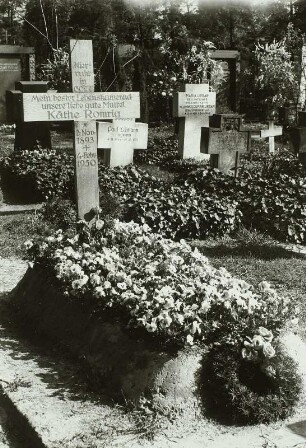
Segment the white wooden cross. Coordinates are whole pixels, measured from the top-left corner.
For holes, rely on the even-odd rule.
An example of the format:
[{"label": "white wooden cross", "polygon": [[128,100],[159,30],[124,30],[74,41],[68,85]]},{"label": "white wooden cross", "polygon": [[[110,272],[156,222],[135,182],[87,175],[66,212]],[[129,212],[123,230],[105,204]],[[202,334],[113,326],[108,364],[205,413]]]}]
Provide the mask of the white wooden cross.
[{"label": "white wooden cross", "polygon": [[104,161],[106,165],[111,167],[124,166],[133,163],[133,157],[134,149],[146,149],[148,140],[148,125],[144,123],[136,123],[134,119],[122,119],[118,120],[113,120],[111,123],[107,122],[97,122],[97,130],[98,142],[97,147],[104,149]]},{"label": "white wooden cross", "polygon": [[209,92],[209,84],[185,84],[185,92],[179,92],[174,95],[173,114],[175,117],[179,117],[179,153],[182,159],[188,158],[207,159],[209,156],[200,152],[201,140],[201,127],[209,127],[209,116],[215,114],[216,98],[216,92]]},{"label": "white wooden cross", "polygon": [[139,92],[94,92],[93,52],[91,40],[70,40],[70,61],[73,92],[65,93],[48,92],[44,93],[23,93],[23,121],[74,121],[74,141],[76,189],[78,213],[79,218],[90,220],[92,209],[99,207],[98,171],[97,148],[96,120],[103,119],[140,118],[140,103]]},{"label": "white wooden cross", "polygon": [[260,131],[260,137],[263,138],[269,138],[269,153],[273,153],[275,149],[275,145],[274,138],[276,136],[282,135],[283,127],[281,126],[274,126],[274,122],[273,120],[269,120],[269,128]]}]

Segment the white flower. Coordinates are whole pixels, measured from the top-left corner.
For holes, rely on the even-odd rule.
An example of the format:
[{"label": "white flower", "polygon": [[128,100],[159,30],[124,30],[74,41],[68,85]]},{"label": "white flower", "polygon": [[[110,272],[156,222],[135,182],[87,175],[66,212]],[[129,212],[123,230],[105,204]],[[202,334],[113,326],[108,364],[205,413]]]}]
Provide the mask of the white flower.
[{"label": "white flower", "polygon": [[73,274],[79,275],[83,272],[81,266],[80,266],[77,264],[72,264],[70,267],[70,272]]},{"label": "white flower", "polygon": [[95,273],[91,273],[90,276],[90,281],[93,286],[99,285],[101,283],[101,279],[100,276]]},{"label": "white flower", "polygon": [[100,219],[97,219],[95,225],[95,226],[97,230],[101,230],[102,229],[104,225],[104,221]]},{"label": "white flower", "polygon": [[193,345],[194,342],[193,337],[193,336],[189,334],[188,336],[187,334],[186,341],[187,345]]},{"label": "white flower", "polygon": [[266,342],[271,342],[273,338],[273,333],[269,330],[263,327],[259,327],[258,330],[258,334],[263,337]]},{"label": "white flower", "polygon": [[210,302],[206,300],[207,301],[202,301],[201,306],[201,310],[206,313],[207,312],[208,312],[211,307],[211,306]]},{"label": "white flower", "polygon": [[259,290],[264,291],[270,290],[271,286],[270,283],[269,283],[266,281],[262,281],[262,282],[258,284],[258,286]]},{"label": "white flower", "polygon": [[123,291],[127,289],[127,286],[125,282],[118,282],[117,284],[117,288]]},{"label": "white flower", "polygon": [[268,342],[263,345],[263,355],[267,358],[269,359],[275,356],[275,350],[269,342]]},{"label": "white flower", "polygon": [[193,321],[190,331],[190,332],[193,336],[197,331],[200,335],[201,332],[201,329],[198,322],[197,321]]},{"label": "white flower", "polygon": [[94,296],[98,298],[103,297],[105,296],[105,292],[103,288],[104,287],[99,286],[95,288],[94,291]]},{"label": "white flower", "polygon": [[27,250],[31,248],[32,246],[33,248],[33,242],[30,240],[28,240],[24,242],[24,246]]},{"label": "white flower", "polygon": [[252,343],[255,350],[260,350],[263,346],[265,342],[261,335],[255,335],[252,340]]},{"label": "white flower", "polygon": [[109,281],[105,281],[103,285],[103,288],[106,290],[108,290],[112,288],[112,286],[110,282]]}]

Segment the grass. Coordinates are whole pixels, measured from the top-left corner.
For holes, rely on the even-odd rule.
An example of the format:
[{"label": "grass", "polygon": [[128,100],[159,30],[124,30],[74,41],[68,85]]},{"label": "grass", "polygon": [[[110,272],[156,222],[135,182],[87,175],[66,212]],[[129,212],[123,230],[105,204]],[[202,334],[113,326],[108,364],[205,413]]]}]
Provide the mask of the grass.
[{"label": "grass", "polygon": [[21,257],[26,254],[23,248],[23,243],[27,240],[39,235],[42,230],[39,223],[37,214],[33,212],[22,215],[10,215],[0,216],[0,257]]},{"label": "grass", "polygon": [[[233,238],[228,237],[218,240],[194,241],[191,243],[193,247],[197,247],[202,253],[208,257],[213,265],[218,268],[222,266],[226,268],[233,276],[238,277],[254,285],[259,283],[264,280],[269,281],[279,293],[287,296],[298,304],[300,308],[300,321],[304,322],[306,318],[306,302],[305,298],[306,286],[306,254],[296,253],[288,246],[281,244],[270,237],[254,231],[248,231],[243,229]],[[306,329],[301,325],[299,329],[299,334],[306,341]]]}]

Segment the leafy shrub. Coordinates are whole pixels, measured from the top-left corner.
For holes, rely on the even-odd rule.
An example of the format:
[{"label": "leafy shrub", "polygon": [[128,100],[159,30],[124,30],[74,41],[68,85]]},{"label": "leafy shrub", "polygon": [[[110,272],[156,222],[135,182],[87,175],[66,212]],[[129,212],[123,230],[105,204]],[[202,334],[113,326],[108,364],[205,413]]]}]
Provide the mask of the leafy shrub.
[{"label": "leafy shrub", "polygon": [[41,215],[44,220],[50,224],[52,228],[66,230],[66,229],[75,227],[75,224],[77,220],[77,214],[75,204],[68,200],[64,200],[60,198],[56,198],[47,202],[43,207],[41,211]]},{"label": "leafy shrub", "polygon": [[96,303],[96,307],[106,310],[110,309],[118,316],[122,316],[127,326],[140,329],[172,344],[189,345],[198,342],[227,340],[236,346],[240,346],[244,338],[263,323],[277,333],[293,312],[286,298],[282,298],[267,284],[261,284],[256,288],[241,280],[232,277],[224,268],[216,269],[211,266],[207,258],[189,246],[185,241],[175,242],[165,239],[161,235],[152,233],[147,225],[140,226],[132,222],[124,224],[117,220],[109,224],[98,218],[95,224],[90,230],[83,221],[79,223],[79,232],[72,237],[60,231],[34,244],[30,241],[26,242],[32,260],[52,270],[60,281],[67,295],[73,297]]},{"label": "leafy shrub", "polygon": [[99,166],[99,180],[100,194],[101,198],[105,194],[118,197],[123,203],[127,198],[131,197],[136,189],[140,190],[149,184],[158,187],[159,183],[157,179],[136,166],[132,165],[121,167],[110,168],[100,163]]},{"label": "leafy shrub", "polygon": [[[167,237],[184,238],[204,238],[208,236],[220,236],[235,230],[240,222],[247,228],[253,228],[265,232],[278,239],[301,243],[306,241],[306,183],[303,169],[295,157],[286,152],[278,152],[273,155],[263,155],[255,152],[245,158],[239,178],[233,178],[207,166],[202,162],[190,160],[181,161],[169,158],[167,163],[163,158],[163,166],[176,171],[170,183],[157,178],[135,166],[111,168],[105,167],[99,160],[100,201],[106,194],[123,204],[121,217],[126,220],[132,219],[138,222],[145,222]],[[17,151],[2,161],[1,166],[2,181],[4,188],[12,190],[16,197],[29,201],[36,201],[60,197],[66,199],[74,199],[74,179],[73,156],[63,152],[38,149],[33,151]]]},{"label": "leafy shrub", "polygon": [[306,173],[305,167],[300,163],[298,158],[291,152],[283,149],[279,150],[275,153],[271,153],[263,151],[262,148],[259,150],[252,150],[251,152],[243,154],[240,172],[241,176],[245,171],[249,174],[260,175],[265,178],[271,179],[277,179],[281,175],[286,175],[294,178],[301,177],[305,177]]},{"label": "leafy shrub", "polygon": [[[208,168],[194,171],[188,174],[186,179],[180,179],[180,184],[195,188],[199,193],[214,194],[237,201],[237,207],[241,214],[241,221],[244,226],[266,232],[280,240],[287,240],[302,244],[306,239],[306,184],[305,177],[301,177],[302,169],[294,157],[284,155],[279,158],[276,154],[267,156],[257,156],[254,163],[245,166],[242,170],[240,177],[235,179],[222,173],[215,169]],[[285,174],[287,165],[291,175]]]},{"label": "leafy shrub", "polygon": [[277,356],[273,356],[262,362],[253,362],[242,358],[237,350],[226,345],[212,348],[204,362],[201,376],[204,401],[213,416],[227,423],[246,424],[268,423],[288,417],[292,412],[293,408],[297,401],[301,388],[301,380],[298,374],[295,362],[282,351],[281,347],[277,346]]},{"label": "leafy shrub", "polygon": [[189,173],[197,169],[202,168],[209,166],[209,160],[198,160],[193,158],[189,158],[185,159],[168,158],[164,162],[161,168],[165,169],[168,171],[182,175]]},{"label": "leafy shrub", "polygon": [[173,135],[153,136],[149,136],[148,145],[148,149],[135,151],[134,158],[134,162],[140,164],[154,164],[159,166],[170,161],[175,160],[179,160],[178,149],[178,136],[171,134]]},{"label": "leafy shrub", "polygon": [[3,183],[5,188],[12,190],[16,197],[32,201],[38,201],[50,199],[55,196],[66,198],[74,198],[74,179],[73,156],[63,151],[59,152],[47,149],[43,149],[39,148],[32,150],[15,151],[9,156],[2,160],[0,168]]},{"label": "leafy shrub", "polygon": [[240,224],[240,216],[236,206],[236,202],[217,196],[203,196],[194,189],[181,186],[164,185],[164,188],[154,188],[154,186],[150,186],[145,190],[141,189],[137,190],[131,198],[126,201],[127,211],[125,215],[125,221],[133,220],[140,223],[146,223],[155,231],[160,232],[163,236],[176,239],[185,238],[204,238],[208,236],[221,236],[234,230]]}]

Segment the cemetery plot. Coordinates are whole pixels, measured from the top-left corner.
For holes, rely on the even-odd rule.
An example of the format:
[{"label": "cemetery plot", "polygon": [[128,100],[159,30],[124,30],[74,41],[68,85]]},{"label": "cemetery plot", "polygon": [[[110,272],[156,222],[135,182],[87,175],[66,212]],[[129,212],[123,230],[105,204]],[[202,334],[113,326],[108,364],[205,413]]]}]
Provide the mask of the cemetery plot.
[{"label": "cemetery plot", "polygon": [[104,158],[105,164],[112,167],[119,166],[124,166],[133,163],[133,157],[134,149],[147,149],[148,133],[148,125],[144,123],[137,123],[132,119],[122,119],[120,120],[115,120],[111,123],[103,122],[97,122],[98,148],[105,149]]},{"label": "cemetery plot", "polygon": [[209,120],[209,115],[215,114],[216,94],[217,93],[209,91],[209,84],[187,84],[185,87],[185,92],[178,92],[174,97],[173,115],[179,118],[179,154],[183,159],[191,157],[196,158],[207,158],[200,152],[201,136],[201,127],[208,126]]},{"label": "cemetery plot", "polygon": [[212,166],[222,171],[227,174],[234,174],[236,175],[239,164],[239,160],[240,154],[248,151],[250,144],[250,131],[242,129],[242,117],[235,115],[219,115],[213,115],[210,120],[210,127],[203,128],[202,131],[201,152],[212,155],[210,157]]}]

